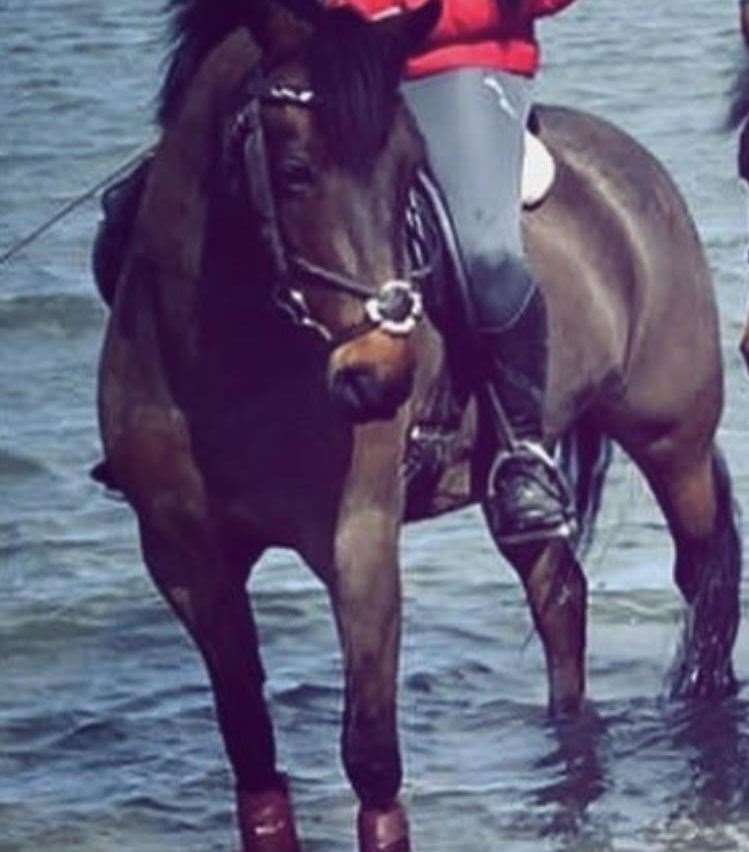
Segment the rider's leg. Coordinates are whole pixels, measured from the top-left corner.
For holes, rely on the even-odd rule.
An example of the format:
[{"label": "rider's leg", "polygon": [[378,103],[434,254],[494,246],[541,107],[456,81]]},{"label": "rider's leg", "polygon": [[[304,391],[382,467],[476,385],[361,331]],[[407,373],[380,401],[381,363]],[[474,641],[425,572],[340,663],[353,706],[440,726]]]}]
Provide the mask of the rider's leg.
[{"label": "rider's leg", "polygon": [[521,314],[510,327],[496,330],[486,327],[479,329],[479,343],[485,375],[486,409],[494,419],[495,428],[505,445],[497,454],[488,476],[489,498],[484,505],[494,536],[503,544],[519,543],[544,537],[571,536],[575,530],[574,508],[566,485],[543,444],[543,408],[546,386],[548,329],[545,302],[540,289],[535,288]]},{"label": "rider's leg", "polygon": [[544,298],[524,263],[520,223],[520,187],[525,126],[531,102],[530,82],[519,76],[476,69],[460,69],[406,84],[403,91],[428,142],[431,166],[448,202],[460,245],[469,293],[469,322],[481,363],[487,411],[493,419],[501,449],[489,473],[489,515],[495,537],[509,543],[536,538],[569,534],[573,515],[564,483],[543,446],[542,415],[546,385],[547,329]]}]

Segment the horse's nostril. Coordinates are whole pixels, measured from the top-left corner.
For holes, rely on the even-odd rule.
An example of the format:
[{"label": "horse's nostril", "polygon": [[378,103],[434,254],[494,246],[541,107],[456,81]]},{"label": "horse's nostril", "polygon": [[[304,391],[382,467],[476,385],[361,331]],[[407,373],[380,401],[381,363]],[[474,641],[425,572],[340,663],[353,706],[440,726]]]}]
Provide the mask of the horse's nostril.
[{"label": "horse's nostril", "polygon": [[342,407],[348,419],[359,423],[374,420],[388,420],[395,415],[399,406],[407,397],[411,389],[411,380],[407,376],[395,381],[383,381],[371,367],[362,365],[344,367],[334,372],[331,377],[331,392],[333,399]]},{"label": "horse's nostril", "polygon": [[351,413],[365,415],[373,408],[378,408],[382,398],[382,390],[372,371],[365,367],[347,367],[337,372],[333,377],[332,388],[334,397],[344,404]]}]

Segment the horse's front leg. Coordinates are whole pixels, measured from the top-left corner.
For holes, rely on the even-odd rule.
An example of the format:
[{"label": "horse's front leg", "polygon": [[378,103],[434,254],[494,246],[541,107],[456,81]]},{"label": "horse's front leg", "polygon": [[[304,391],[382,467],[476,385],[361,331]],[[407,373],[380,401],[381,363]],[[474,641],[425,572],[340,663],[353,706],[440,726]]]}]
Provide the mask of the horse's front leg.
[{"label": "horse's front leg", "polygon": [[396,688],[400,640],[401,598],[397,545],[400,521],[387,511],[372,507],[355,509],[338,529],[335,551],[335,572],[329,586],[343,652],[345,679],[345,701],[342,738],[342,758],[349,779],[361,803],[358,820],[359,852],[407,852],[410,848],[405,814],[397,799],[402,777],[396,718]]},{"label": "horse's front leg", "polygon": [[176,529],[178,535],[141,519],[141,536],[145,561],[155,583],[193,639],[203,657],[212,685],[218,721],[236,781],[237,809],[243,852],[299,852],[290,799],[284,778],[277,773],[275,747],[272,725],[263,693],[264,674],[250,601],[245,587],[251,565],[260,555],[260,547],[246,559],[228,558],[220,542],[183,519]]}]

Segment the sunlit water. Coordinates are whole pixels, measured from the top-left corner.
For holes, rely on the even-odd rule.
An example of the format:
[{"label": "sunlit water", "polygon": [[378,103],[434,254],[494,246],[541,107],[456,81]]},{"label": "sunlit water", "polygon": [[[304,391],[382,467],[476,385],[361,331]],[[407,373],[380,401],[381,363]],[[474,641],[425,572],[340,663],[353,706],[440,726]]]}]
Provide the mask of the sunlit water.
[{"label": "sunlit water", "polygon": [[[209,690],[197,656],[156,594],[141,567],[133,519],[126,506],[107,500],[85,474],[99,453],[94,414],[94,379],[104,314],[93,293],[87,258],[98,211],[90,202],[0,272],[0,850],[140,851],[234,849],[231,782],[215,727]],[[546,720],[544,667],[517,581],[495,555],[475,513],[467,512],[409,530],[404,541],[405,629],[400,725],[407,771],[405,790],[417,852],[529,852],[539,850],[749,850],[749,706],[744,693],[722,706],[676,707],[661,700],[663,678],[677,635],[680,603],[670,579],[670,545],[660,516],[632,468],[619,459],[612,472],[600,535],[587,564],[592,598],[588,680],[596,715],[561,730]],[[749,498],[749,459],[744,449],[749,396],[736,349],[744,308],[743,199],[734,179],[734,140],[718,132],[738,45],[734,3],[581,0],[572,10],[543,26],[547,61],[538,96],[595,111],[626,127],[667,163],[688,198],[711,257],[722,311],[729,390],[721,436],[742,502]],[[7,0],[0,4],[0,249],[19,238],[60,205],[106,174],[149,138],[152,99],[160,77],[161,29],[156,0],[116,3]],[[342,675],[326,599],[312,577],[289,554],[269,555],[253,581],[283,765],[289,769],[307,852],[344,852],[353,846],[353,800],[336,754]],[[746,632],[740,634],[736,658],[740,679],[749,672]]]}]

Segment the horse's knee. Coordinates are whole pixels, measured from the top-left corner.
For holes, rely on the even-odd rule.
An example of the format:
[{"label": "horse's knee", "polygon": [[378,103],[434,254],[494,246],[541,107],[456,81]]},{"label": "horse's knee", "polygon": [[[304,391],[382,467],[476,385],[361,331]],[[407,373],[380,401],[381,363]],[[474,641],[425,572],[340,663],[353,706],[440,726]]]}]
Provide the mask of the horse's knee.
[{"label": "horse's knee", "polygon": [[[350,505],[343,506],[334,544],[334,556],[335,570],[331,579],[331,593],[336,612],[344,627],[348,624],[351,630],[361,630],[370,621],[377,630],[400,611],[400,579],[398,553],[399,517],[390,510],[377,506],[355,507],[356,499],[352,497]],[[384,501],[397,498],[397,481],[384,477],[378,482],[373,482],[371,488],[380,490],[377,498]]]}]

